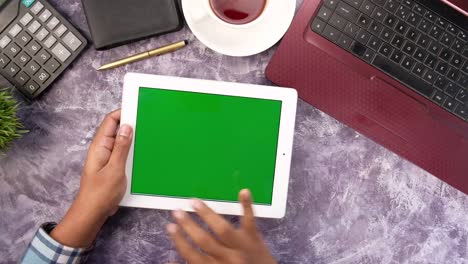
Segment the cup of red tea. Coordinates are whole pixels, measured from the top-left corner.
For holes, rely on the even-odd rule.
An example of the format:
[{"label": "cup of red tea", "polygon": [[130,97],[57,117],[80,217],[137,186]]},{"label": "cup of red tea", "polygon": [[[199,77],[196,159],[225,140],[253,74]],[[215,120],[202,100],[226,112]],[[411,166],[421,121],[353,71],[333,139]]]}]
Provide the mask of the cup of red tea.
[{"label": "cup of red tea", "polygon": [[253,22],[259,18],[264,12],[266,8],[268,0],[209,0],[211,9],[218,18],[227,23],[233,25],[245,25]]},{"label": "cup of red tea", "polygon": [[268,10],[269,2],[274,0],[202,0],[202,5],[199,6],[206,10],[202,13],[199,13],[200,10],[196,10],[195,20],[202,20],[206,15],[210,16],[219,22],[232,27],[246,27],[251,26],[262,18]]}]

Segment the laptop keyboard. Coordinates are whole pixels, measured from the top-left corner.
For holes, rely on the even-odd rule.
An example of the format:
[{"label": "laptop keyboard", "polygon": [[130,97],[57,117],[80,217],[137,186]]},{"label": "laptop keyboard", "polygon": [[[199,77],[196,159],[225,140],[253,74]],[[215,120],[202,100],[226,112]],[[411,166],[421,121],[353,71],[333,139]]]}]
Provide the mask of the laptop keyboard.
[{"label": "laptop keyboard", "polygon": [[324,0],[316,16],[311,23],[311,29],[371,65],[381,70],[463,120],[468,121],[468,33],[412,0]]}]

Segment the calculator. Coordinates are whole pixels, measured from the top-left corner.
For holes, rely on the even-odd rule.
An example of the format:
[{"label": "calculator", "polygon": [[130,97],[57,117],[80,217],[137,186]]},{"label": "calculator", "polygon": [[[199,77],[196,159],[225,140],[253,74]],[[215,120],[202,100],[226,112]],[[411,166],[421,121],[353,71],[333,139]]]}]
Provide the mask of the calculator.
[{"label": "calculator", "polygon": [[46,0],[0,0],[0,74],[14,85],[16,89],[30,99],[35,99],[40,95],[64,72],[88,44],[86,38],[54,8]]}]

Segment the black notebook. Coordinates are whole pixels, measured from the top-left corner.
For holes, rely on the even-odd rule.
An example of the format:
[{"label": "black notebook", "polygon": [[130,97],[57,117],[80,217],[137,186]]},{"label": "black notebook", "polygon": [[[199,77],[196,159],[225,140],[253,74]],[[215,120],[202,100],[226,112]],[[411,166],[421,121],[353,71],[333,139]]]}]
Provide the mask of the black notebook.
[{"label": "black notebook", "polygon": [[107,49],[149,37],[176,31],[182,28],[182,23],[177,0],[82,0],[95,48],[99,50]]}]

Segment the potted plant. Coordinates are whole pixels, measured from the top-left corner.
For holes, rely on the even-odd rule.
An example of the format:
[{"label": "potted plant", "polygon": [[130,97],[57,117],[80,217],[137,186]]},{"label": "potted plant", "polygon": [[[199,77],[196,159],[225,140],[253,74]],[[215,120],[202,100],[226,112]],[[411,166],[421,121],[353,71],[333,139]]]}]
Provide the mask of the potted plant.
[{"label": "potted plant", "polygon": [[0,89],[0,153],[6,150],[9,144],[14,140],[18,138],[23,134],[27,132],[19,119],[17,115],[18,106],[19,106],[18,102],[13,98],[11,93],[5,89]]}]

